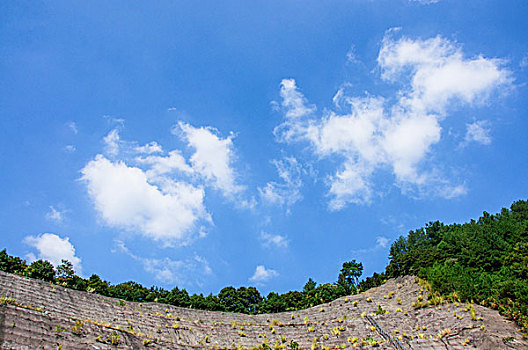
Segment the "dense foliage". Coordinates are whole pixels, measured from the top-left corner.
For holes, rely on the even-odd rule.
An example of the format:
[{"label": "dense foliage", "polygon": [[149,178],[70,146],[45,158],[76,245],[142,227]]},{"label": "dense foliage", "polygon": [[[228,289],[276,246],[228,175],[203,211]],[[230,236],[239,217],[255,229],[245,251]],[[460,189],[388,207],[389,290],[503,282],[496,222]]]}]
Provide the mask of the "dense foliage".
[{"label": "dense foliage", "polygon": [[217,295],[189,294],[186,290],[175,287],[170,291],[155,286],[148,288],[132,281],[113,285],[93,273],[87,280],[77,276],[71,263],[65,260],[56,268],[47,261],[37,260],[28,265],[24,260],[7,254],[5,249],[0,252],[0,270],[43,280],[70,288],[132,301],[154,301],[184,307],[215,311],[239,312],[248,314],[282,312],[310,307],[383,284],[389,278],[406,275],[417,275],[427,280],[436,293],[454,299],[477,302],[497,309],[503,314],[515,320],[528,332],[528,201],[518,201],[494,216],[486,212],[476,221],[472,220],[468,223],[446,225],[440,222],[432,222],[397,239],[390,248],[389,263],[384,273],[376,273],[359,282],[363,269],[362,264],[354,260],[344,263],[335,283],[318,284],[310,278],[301,291],[292,291],[282,294],[272,292],[263,297],[255,287],[225,287]]},{"label": "dense foliage", "polygon": [[491,215],[486,212],[476,221],[472,220],[468,223],[445,225],[437,221],[429,223],[425,227],[412,231],[405,237],[399,237],[390,248],[390,262],[386,269],[386,278],[414,274],[426,279],[438,293],[465,301],[474,301],[497,309],[503,314],[517,321],[528,332],[528,201],[517,201],[511,205],[510,209],[503,209],[499,214]]},{"label": "dense foliage", "polygon": [[8,255],[6,249],[0,252],[0,270],[24,276],[36,278],[66,287],[130,301],[153,301],[183,307],[214,311],[238,312],[251,314],[262,313],[271,313],[302,309],[331,301],[346,295],[357,293],[358,289],[358,280],[362,273],[363,265],[354,260],[344,263],[337,282],[333,284],[329,283],[319,285],[310,278],[304,287],[302,291],[292,291],[282,294],[271,292],[265,297],[254,287],[243,287],[235,288],[231,286],[223,288],[217,295],[189,294],[186,290],[175,287],[171,291],[154,286],[147,288],[138,283],[131,281],[115,285],[103,280],[98,275],[92,274],[89,278],[84,279],[76,275],[71,262],[64,260],[56,269],[49,261],[37,260],[28,265],[23,259]]}]

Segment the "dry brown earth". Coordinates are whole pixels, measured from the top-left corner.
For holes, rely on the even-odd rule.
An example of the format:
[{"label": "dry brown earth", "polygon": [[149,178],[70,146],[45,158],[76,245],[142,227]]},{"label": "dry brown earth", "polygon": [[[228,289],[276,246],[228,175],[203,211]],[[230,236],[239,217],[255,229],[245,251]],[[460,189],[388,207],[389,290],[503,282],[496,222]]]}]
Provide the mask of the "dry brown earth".
[{"label": "dry brown earth", "polygon": [[[384,339],[365,316],[369,314],[382,329],[407,349],[527,349],[527,343],[514,323],[503,318],[495,311],[476,305],[448,303],[420,308],[413,307],[413,303],[425,303],[428,299],[427,291],[419,285],[414,277],[406,277],[390,280],[384,285],[354,296],[340,298],[332,302],[304,310],[277,314],[251,315],[194,310],[153,303],[134,303],[64,288],[41,281],[0,272],[0,345],[2,349],[178,349],[201,348],[256,348],[265,343],[272,348],[289,348],[292,340],[298,343],[300,349],[327,349],[361,347],[387,349],[396,349],[395,345]],[[380,306],[389,313],[375,315]]]}]

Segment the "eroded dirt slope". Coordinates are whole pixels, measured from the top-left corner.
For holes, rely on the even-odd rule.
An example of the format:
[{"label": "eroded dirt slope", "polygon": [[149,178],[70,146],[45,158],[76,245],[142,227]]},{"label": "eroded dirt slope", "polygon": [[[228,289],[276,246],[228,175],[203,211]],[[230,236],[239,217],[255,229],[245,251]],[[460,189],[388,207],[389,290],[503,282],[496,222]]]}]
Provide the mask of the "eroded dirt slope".
[{"label": "eroded dirt slope", "polygon": [[[264,343],[273,348],[289,348],[294,340],[301,349],[327,349],[361,347],[385,349],[394,349],[401,345],[405,349],[527,349],[527,344],[515,324],[503,318],[495,311],[476,305],[445,303],[440,305],[415,308],[419,304],[425,304],[428,299],[427,291],[419,285],[414,277],[406,277],[390,280],[384,285],[354,296],[344,297],[327,304],[304,310],[284,313],[263,315],[247,315],[186,309],[154,303],[133,303],[65,288],[40,281],[0,272],[0,347],[4,349],[136,349],[242,348],[246,349],[262,347]],[[390,335],[392,342],[383,337],[380,330]],[[380,308],[388,313],[376,313]]]}]

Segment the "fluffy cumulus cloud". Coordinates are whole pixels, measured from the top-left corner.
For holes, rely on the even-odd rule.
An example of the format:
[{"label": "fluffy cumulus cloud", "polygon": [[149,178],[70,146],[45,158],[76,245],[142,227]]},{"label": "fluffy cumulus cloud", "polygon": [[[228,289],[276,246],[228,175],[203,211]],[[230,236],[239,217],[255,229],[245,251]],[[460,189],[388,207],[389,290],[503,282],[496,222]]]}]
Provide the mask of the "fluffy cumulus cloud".
[{"label": "fluffy cumulus cloud", "polygon": [[265,203],[277,205],[281,206],[285,206],[289,209],[294,204],[303,198],[301,193],[302,181],[301,176],[303,172],[301,164],[293,157],[286,157],[281,160],[273,160],[272,163],[276,168],[278,175],[282,181],[280,182],[268,182],[264,187],[258,188],[261,199]]},{"label": "fluffy cumulus cloud", "polygon": [[149,177],[145,171],[137,167],[129,166],[122,161],[112,161],[99,154],[82,169],[82,179],[86,184],[88,192],[94,203],[96,209],[106,224],[110,226],[140,233],[147,237],[168,244],[188,242],[196,232],[200,222],[211,220],[204,206],[204,189],[182,181],[177,181],[167,177],[161,179],[156,183],[150,182]]},{"label": "fluffy cumulus cloud", "polygon": [[275,235],[264,232],[261,232],[260,237],[259,237],[264,247],[270,247],[287,248],[289,243],[287,237],[282,235]]},{"label": "fluffy cumulus cloud", "polygon": [[254,273],[249,279],[249,281],[254,283],[261,284],[262,284],[279,275],[278,272],[272,269],[266,268],[266,267],[262,265],[258,265]]},{"label": "fluffy cumulus cloud", "polygon": [[38,254],[30,253],[28,255],[29,260],[41,259],[50,261],[53,265],[58,266],[61,262],[62,259],[70,261],[78,274],[82,274],[81,259],[75,255],[75,249],[68,237],[62,238],[54,233],[45,233],[35,236],[26,236],[23,241],[26,244],[36,249]]},{"label": "fluffy cumulus cloud", "polygon": [[[104,224],[133,233],[137,233],[169,246],[189,244],[195,238],[204,236],[206,227],[212,224],[212,219],[205,206],[204,199],[208,188],[220,191],[229,199],[242,199],[245,187],[237,183],[235,170],[233,166],[235,155],[233,143],[233,134],[223,139],[217,130],[210,127],[197,127],[181,122],[172,129],[193,152],[187,160],[182,150],[165,151],[156,141],[141,145],[134,141],[126,141],[121,138],[117,129],[111,131],[103,138],[105,155],[100,154],[86,164],[81,171],[81,178]],[[157,266],[154,262],[150,266]]]},{"label": "fluffy cumulus cloud", "polygon": [[[150,273],[159,282],[168,285],[172,285],[176,284],[183,285],[191,285],[200,283],[200,277],[209,276],[213,274],[212,269],[206,259],[196,254],[189,258],[181,260],[174,260],[167,257],[161,258],[148,258],[139,256],[131,252],[125,244],[117,239],[116,244],[117,250],[129,256],[134,260],[140,263],[146,272]],[[190,280],[189,276],[194,276]]]},{"label": "fluffy cumulus cloud", "polygon": [[[511,85],[511,72],[504,68],[501,60],[480,56],[469,58],[465,57],[459,45],[439,36],[427,40],[405,38],[394,39],[394,31],[389,31],[382,43],[377,60],[382,79],[390,84],[400,84],[392,96],[350,96],[343,87],[334,97],[335,110],[326,111],[319,117],[315,116],[316,108],[309,103],[292,79],[282,80],[280,92],[285,121],[273,131],[280,142],[309,142],[313,153],[319,158],[332,158],[342,160],[337,170],[327,177],[331,209],[341,209],[349,203],[369,203],[377,193],[373,173],[379,170],[389,170],[393,176],[397,185],[406,193],[431,193],[448,198],[463,194],[465,190],[461,184],[452,184],[431,165],[425,166],[431,155],[433,146],[441,141],[442,123],[456,106],[472,106],[484,103],[497,87]],[[471,137],[485,143],[486,135],[481,125],[473,126]]]},{"label": "fluffy cumulus cloud", "polygon": [[216,129],[209,127],[194,127],[185,123],[181,122],[172,130],[177,133],[181,131],[181,136],[194,151],[190,159],[193,170],[199,174],[210,184],[215,188],[221,191],[227,197],[232,197],[243,190],[244,187],[236,183],[236,174],[232,166],[235,157],[233,147],[233,134],[225,138],[220,137]]}]

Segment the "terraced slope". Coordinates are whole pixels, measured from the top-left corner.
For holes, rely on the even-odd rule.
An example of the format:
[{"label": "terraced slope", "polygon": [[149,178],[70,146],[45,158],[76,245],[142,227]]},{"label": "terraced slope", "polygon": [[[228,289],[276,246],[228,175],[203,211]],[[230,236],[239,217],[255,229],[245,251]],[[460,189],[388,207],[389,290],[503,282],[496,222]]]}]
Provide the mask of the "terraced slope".
[{"label": "terraced slope", "polygon": [[[0,345],[2,349],[172,349],[207,348],[256,348],[265,343],[272,348],[290,348],[293,340],[302,349],[326,349],[360,347],[376,347],[380,349],[394,349],[400,346],[405,349],[525,349],[527,345],[516,326],[493,311],[477,305],[453,304],[414,308],[427,300],[427,292],[418,285],[414,277],[399,278],[358,295],[342,298],[327,304],[300,311],[263,315],[247,315],[186,309],[154,303],[133,303],[64,288],[40,281],[0,272]],[[381,336],[382,331],[391,335],[392,343]],[[389,313],[376,314],[380,307]]]}]

